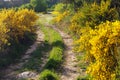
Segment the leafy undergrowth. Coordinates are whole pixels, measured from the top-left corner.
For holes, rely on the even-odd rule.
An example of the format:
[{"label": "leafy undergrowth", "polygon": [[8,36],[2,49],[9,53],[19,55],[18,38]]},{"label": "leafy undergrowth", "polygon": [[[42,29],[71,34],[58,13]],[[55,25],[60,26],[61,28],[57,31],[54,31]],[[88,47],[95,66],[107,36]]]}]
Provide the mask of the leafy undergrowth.
[{"label": "leafy undergrowth", "polygon": [[[55,73],[56,70],[60,65],[62,61],[63,54],[64,46],[62,38],[59,33],[58,33],[49,27],[44,27],[44,26],[40,24],[38,25],[41,25],[41,30],[44,32],[45,36],[45,42],[47,42],[50,46],[51,44],[51,49],[48,60],[44,68],[43,72],[39,75],[39,79],[37,80],[42,80],[40,79],[44,80],[48,79],[46,80],[52,80],[48,77],[54,77],[55,74],[56,76],[57,78],[52,79],[54,80],[58,80],[59,78],[59,76],[57,76],[57,73]],[[47,75],[48,75],[49,72],[49,75],[51,76],[45,76],[43,79],[42,76],[43,78],[42,74]],[[46,72],[47,70],[48,72]],[[54,76],[53,74],[54,72]]]}]

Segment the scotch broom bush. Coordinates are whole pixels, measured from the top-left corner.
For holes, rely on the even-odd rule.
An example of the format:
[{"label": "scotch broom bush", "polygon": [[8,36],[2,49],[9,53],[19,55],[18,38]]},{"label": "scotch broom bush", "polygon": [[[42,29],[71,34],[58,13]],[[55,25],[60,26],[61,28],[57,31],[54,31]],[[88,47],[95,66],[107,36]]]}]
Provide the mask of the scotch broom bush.
[{"label": "scotch broom bush", "polygon": [[[38,17],[34,11],[26,9],[24,9],[16,11],[13,9],[4,9],[0,11],[0,47],[7,43],[8,41],[12,42],[13,41],[19,41],[19,39],[24,37],[25,33],[28,32],[34,33],[35,29],[35,25],[34,27],[36,21]],[[8,38],[9,36],[9,40]]]},{"label": "scotch broom bush", "polygon": [[80,29],[83,27],[87,27],[88,26],[92,28],[96,28],[94,27],[98,25],[102,22],[106,22],[106,20],[111,21],[113,21],[118,20],[119,16],[118,13],[115,8],[110,8],[110,2],[111,2],[110,0],[104,1],[102,0],[100,4],[95,3],[95,2],[90,4],[84,3],[83,7],[80,8],[77,13],[75,13],[71,20],[71,24],[70,28],[73,33],[78,35],[82,34],[80,33]]},{"label": "scotch broom bush", "polygon": [[92,76],[93,80],[112,80],[116,79],[118,64],[118,59],[119,55],[118,52],[118,48],[120,44],[120,21],[111,22],[107,21],[106,23],[103,23],[98,26],[95,27],[95,29],[87,28],[89,29],[83,30],[83,33],[78,41],[75,42],[78,44],[76,48],[77,51],[85,50],[86,52],[87,63],[88,61],[89,63],[89,65],[87,69],[87,73],[88,73]]}]

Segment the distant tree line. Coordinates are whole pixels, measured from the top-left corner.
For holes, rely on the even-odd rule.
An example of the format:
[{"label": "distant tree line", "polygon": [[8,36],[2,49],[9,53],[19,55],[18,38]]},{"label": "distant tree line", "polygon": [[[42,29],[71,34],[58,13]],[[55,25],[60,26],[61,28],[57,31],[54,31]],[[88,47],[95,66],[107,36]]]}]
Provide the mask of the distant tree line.
[{"label": "distant tree line", "polygon": [[46,9],[49,8],[56,4],[57,3],[61,1],[59,0],[0,0],[0,8],[9,8],[13,7],[22,8],[34,9],[36,12],[40,12],[48,10]]},{"label": "distant tree line", "polygon": [[0,8],[5,8],[18,7],[22,5],[23,4],[29,3],[31,1],[29,0],[0,0]]},{"label": "distant tree line", "polygon": [[[68,4],[73,4],[74,5],[74,9],[75,11],[79,8],[85,3],[83,2],[91,3],[95,2],[99,4],[102,2],[100,1],[108,1],[106,0],[59,0],[62,2]],[[110,7],[112,8],[116,8],[120,16],[120,0],[108,0],[111,1]]]}]

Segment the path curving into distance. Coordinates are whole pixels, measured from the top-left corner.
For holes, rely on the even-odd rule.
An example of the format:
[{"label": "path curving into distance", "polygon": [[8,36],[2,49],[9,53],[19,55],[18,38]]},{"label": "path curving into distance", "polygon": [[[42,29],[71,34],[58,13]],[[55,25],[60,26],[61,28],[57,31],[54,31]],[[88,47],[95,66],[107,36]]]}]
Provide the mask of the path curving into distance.
[{"label": "path curving into distance", "polygon": [[79,75],[80,75],[79,71],[81,71],[79,69],[81,68],[77,67],[78,62],[77,61],[75,53],[73,51],[73,43],[72,45],[73,41],[73,40],[70,35],[69,35],[61,30],[55,26],[50,24],[51,20],[55,17],[50,14],[44,14],[46,15],[41,15],[41,19],[42,21],[41,22],[45,24],[47,26],[48,25],[49,26],[58,32],[61,36],[63,40],[66,47],[66,49],[64,51],[64,55],[63,56],[64,60],[62,66],[62,68],[60,68],[60,77],[61,75],[60,80],[76,80]]}]

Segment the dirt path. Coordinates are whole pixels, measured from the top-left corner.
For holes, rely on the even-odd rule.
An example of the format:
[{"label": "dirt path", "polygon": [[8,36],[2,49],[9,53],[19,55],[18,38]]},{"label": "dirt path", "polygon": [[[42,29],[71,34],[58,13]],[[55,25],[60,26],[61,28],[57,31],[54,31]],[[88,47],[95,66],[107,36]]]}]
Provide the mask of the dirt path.
[{"label": "dirt path", "polygon": [[[3,70],[0,71],[2,73],[3,73],[4,76],[1,78],[0,79],[1,80],[18,80],[22,78],[32,78],[36,77],[37,76],[37,72],[30,71],[26,71],[21,73],[17,73],[18,70],[21,69],[24,64],[28,62],[28,61],[31,57],[31,53],[36,50],[36,49],[38,46],[39,45],[43,45],[40,43],[42,43],[44,39],[42,38],[44,38],[44,34],[39,30],[35,33],[37,33],[37,38],[33,45],[30,46],[30,47],[22,57],[18,63],[16,64],[11,64],[7,69]],[[42,63],[40,69],[42,69],[44,67],[46,60],[45,58],[43,61],[42,59],[43,65]],[[33,80],[35,79],[31,79]]]},{"label": "dirt path", "polygon": [[78,65],[77,60],[75,54],[75,52],[74,54],[72,50],[73,48],[73,44],[72,46],[73,41],[71,37],[67,34],[62,31],[54,26],[52,28],[56,30],[58,32],[59,32],[63,39],[64,43],[66,47],[64,54],[64,62],[62,66],[62,68],[61,79],[59,80],[76,80],[76,79],[79,75],[80,74],[79,71],[79,67],[77,67],[77,63]]},{"label": "dirt path", "polygon": [[50,21],[54,18],[52,17],[55,17],[50,14],[45,14],[47,15],[42,15],[41,17],[42,19],[40,20],[45,20],[40,22],[42,22],[46,25],[50,26],[55,30],[60,33],[60,34],[63,39],[64,43],[66,46],[66,48],[64,52],[64,62],[61,69],[59,70],[62,71],[61,75],[59,76],[61,76],[60,80],[76,80],[76,78],[80,75],[79,71],[81,71],[79,69],[81,68],[77,67],[78,62],[76,62],[77,60],[75,55],[76,54],[72,52],[73,48],[73,44],[72,46],[73,41],[71,37],[72,36],[70,36],[59,29],[55,27],[55,26],[50,24]]}]

